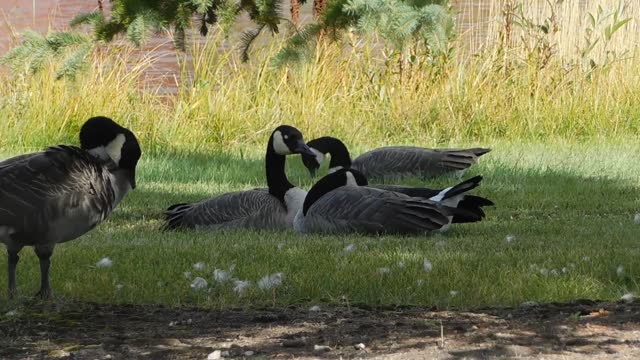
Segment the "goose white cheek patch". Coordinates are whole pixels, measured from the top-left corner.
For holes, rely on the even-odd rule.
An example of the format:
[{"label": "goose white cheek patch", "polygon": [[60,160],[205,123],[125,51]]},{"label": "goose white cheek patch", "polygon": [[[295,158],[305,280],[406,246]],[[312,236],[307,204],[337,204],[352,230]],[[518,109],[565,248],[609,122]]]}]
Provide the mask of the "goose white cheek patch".
[{"label": "goose white cheek patch", "polygon": [[124,134],[118,134],[115,139],[110,142],[105,148],[107,154],[116,165],[118,165],[122,155],[122,148],[126,140]]},{"label": "goose white cheek patch", "polygon": [[276,153],[280,155],[287,155],[291,154],[291,151],[285,143],[282,135],[280,131],[276,131],[273,135],[273,148]]}]

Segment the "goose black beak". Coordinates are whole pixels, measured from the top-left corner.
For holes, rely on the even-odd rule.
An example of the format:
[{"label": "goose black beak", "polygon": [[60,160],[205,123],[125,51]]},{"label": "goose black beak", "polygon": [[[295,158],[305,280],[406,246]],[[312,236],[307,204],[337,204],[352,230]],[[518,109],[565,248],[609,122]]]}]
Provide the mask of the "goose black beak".
[{"label": "goose black beak", "polygon": [[311,156],[315,156],[315,155],[309,146],[305,143],[301,141],[296,144],[296,146],[293,151],[295,153],[310,155]]}]

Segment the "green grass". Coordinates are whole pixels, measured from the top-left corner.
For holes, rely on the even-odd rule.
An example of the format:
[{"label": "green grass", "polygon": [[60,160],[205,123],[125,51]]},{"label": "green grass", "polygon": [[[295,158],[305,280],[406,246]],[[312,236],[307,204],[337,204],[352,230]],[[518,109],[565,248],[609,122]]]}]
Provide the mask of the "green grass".
[{"label": "green grass", "polygon": [[[480,223],[455,226],[447,234],[419,237],[299,236],[291,232],[158,232],[162,209],[175,202],[194,201],[227,191],[264,186],[262,149],[255,147],[241,155],[238,151],[207,155],[145,155],[139,167],[138,189],[128,195],[112,216],[95,230],[79,239],[56,247],[52,264],[52,283],[55,294],[63,299],[95,302],[182,305],[222,308],[276,305],[328,303],[403,304],[469,308],[516,304],[526,301],[549,302],[580,298],[617,299],[627,292],[638,293],[640,269],[640,225],[634,223],[634,214],[640,211],[640,146],[636,139],[577,144],[555,142],[519,144],[507,142],[473,145],[491,145],[494,149],[468,175],[482,174],[485,178],[477,193],[492,199],[498,205],[487,210],[488,218]],[[18,268],[19,291],[24,296],[31,296],[37,289],[39,278],[37,257],[26,247]],[[218,284],[213,281],[213,268],[227,269],[234,263],[236,278],[253,281],[254,286],[242,297],[236,296],[230,283]],[[258,290],[254,284],[263,276],[275,272],[284,272],[284,283],[274,292]],[[292,158],[288,171],[291,180],[308,188],[312,182],[303,170],[299,159]],[[193,291],[183,273],[188,271],[209,281],[210,291]],[[6,300],[6,256],[0,256],[0,299]],[[103,256],[113,259],[113,267],[99,270],[95,265]],[[542,269],[561,271],[566,267],[569,272],[557,276],[544,274]],[[444,178],[428,184],[434,186],[446,185],[455,180]],[[422,263],[425,258],[432,262],[433,270],[425,273]],[[197,272],[192,265],[204,261],[207,270]],[[355,244],[355,250],[349,254],[342,251],[348,244]],[[388,267],[391,273],[379,275],[378,268]],[[618,265],[625,267],[623,277],[616,274]],[[506,235],[515,235],[515,241],[507,243]],[[406,183],[419,184],[415,178]]]}]

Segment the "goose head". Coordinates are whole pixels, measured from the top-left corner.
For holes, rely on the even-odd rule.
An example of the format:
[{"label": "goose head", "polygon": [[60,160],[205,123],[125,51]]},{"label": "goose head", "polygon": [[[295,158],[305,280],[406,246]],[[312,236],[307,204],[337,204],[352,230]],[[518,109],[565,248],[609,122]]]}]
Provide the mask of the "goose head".
[{"label": "goose head", "polygon": [[141,149],[137,139],[133,133],[128,129],[121,126],[111,119],[106,117],[99,116],[88,119],[81,128],[79,137],[80,137],[81,148],[89,152],[94,156],[103,160],[112,162],[117,168],[125,171],[132,189],[136,188],[135,170],[138,162],[141,156]]},{"label": "goose head", "polygon": [[268,146],[268,151],[272,151],[276,154],[283,156],[294,154],[301,154],[312,155],[314,154],[307,144],[304,141],[302,133],[294,127],[286,125],[281,125],[274,130],[270,138]]},{"label": "goose head", "polygon": [[343,186],[367,186],[368,182],[365,176],[359,171],[352,169],[339,169],[321,178],[308,192],[304,202],[302,211],[305,216],[312,205],[324,195],[334,190]]},{"label": "goose head", "polygon": [[313,155],[306,154],[302,154],[302,160],[304,165],[308,170],[311,176],[314,177],[321,164],[326,160],[326,155],[327,153],[331,155],[329,170],[330,173],[340,169],[351,167],[351,159],[348,149],[342,141],[333,137],[325,136],[310,141],[306,144],[312,149]]}]

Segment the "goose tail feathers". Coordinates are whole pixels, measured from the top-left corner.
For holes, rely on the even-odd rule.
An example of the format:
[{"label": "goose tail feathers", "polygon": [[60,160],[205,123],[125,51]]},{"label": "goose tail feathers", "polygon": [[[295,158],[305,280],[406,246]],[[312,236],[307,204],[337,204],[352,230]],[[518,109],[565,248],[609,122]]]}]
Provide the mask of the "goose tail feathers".
[{"label": "goose tail feathers", "polygon": [[166,231],[179,229],[185,227],[184,218],[185,213],[189,211],[193,206],[193,204],[185,203],[180,203],[169,206],[164,213],[165,221],[161,228],[162,231]]}]

